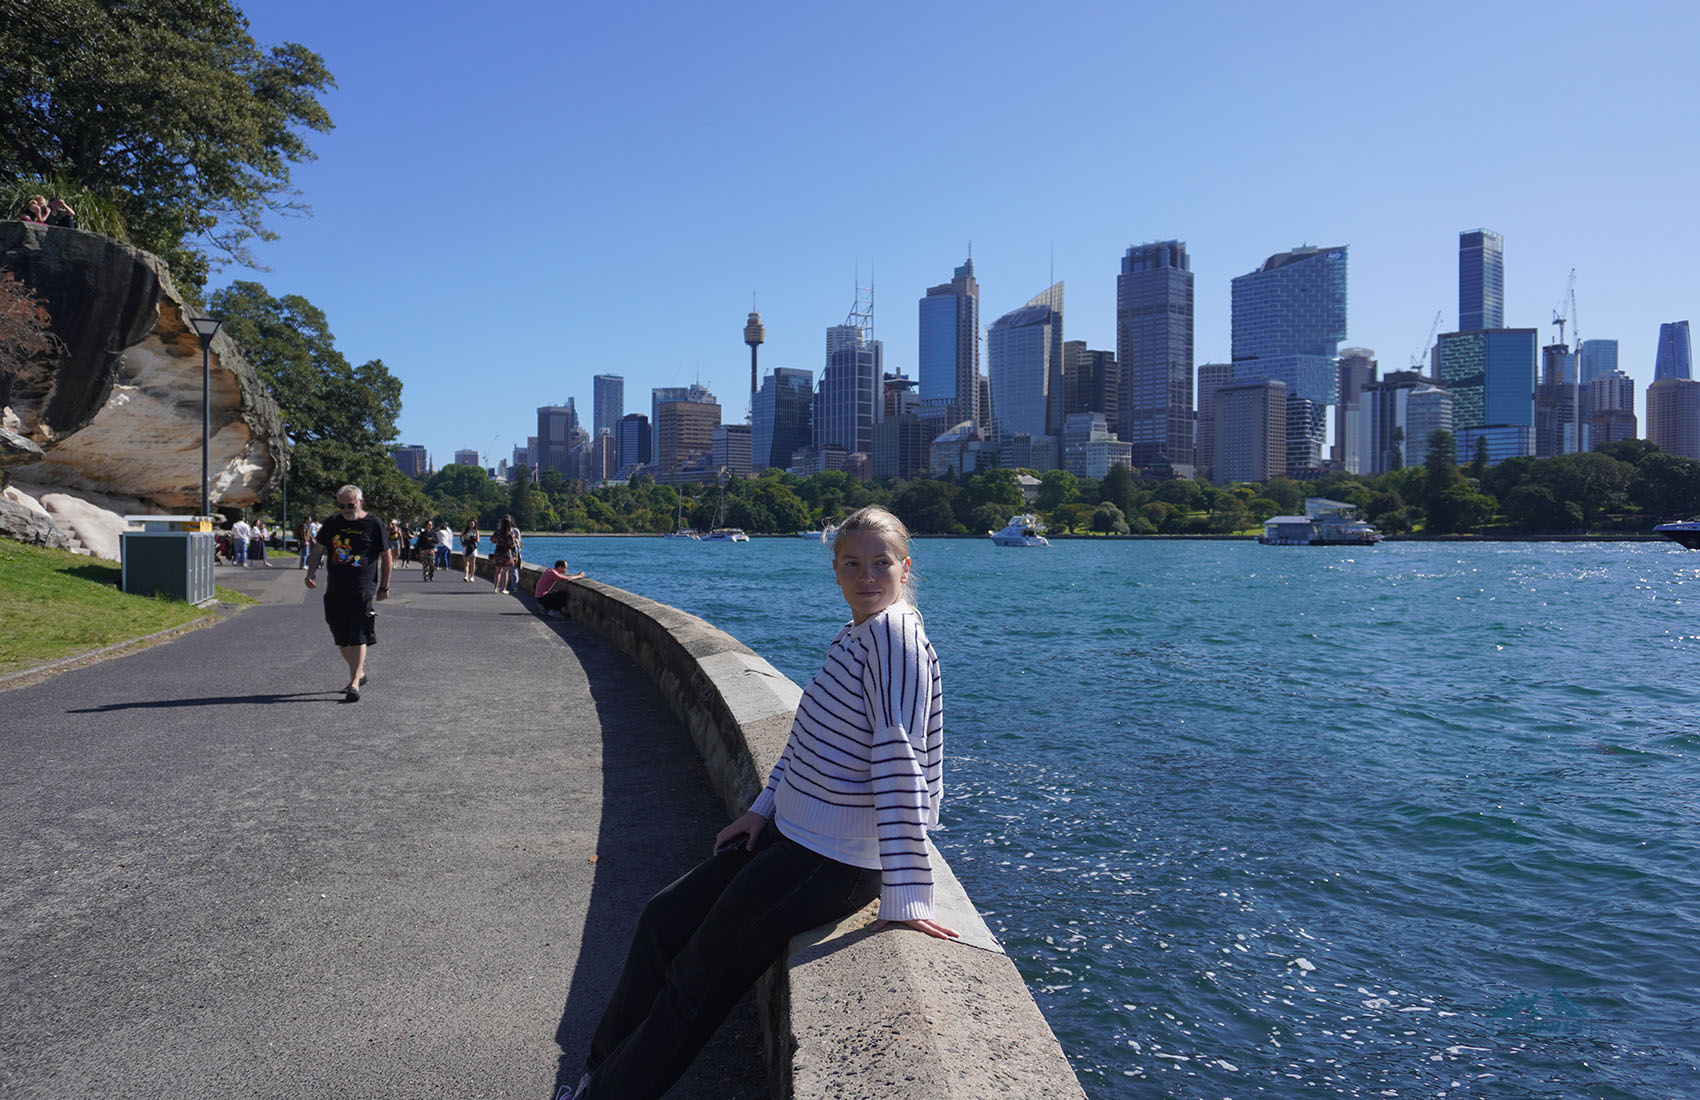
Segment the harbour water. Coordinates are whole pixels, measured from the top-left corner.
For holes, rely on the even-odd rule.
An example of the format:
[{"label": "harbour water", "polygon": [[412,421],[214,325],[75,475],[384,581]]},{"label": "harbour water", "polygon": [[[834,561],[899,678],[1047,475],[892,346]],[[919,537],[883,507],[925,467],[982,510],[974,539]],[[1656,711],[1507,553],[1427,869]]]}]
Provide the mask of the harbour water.
[{"label": "harbour water", "polygon": [[[1666,544],[1392,544],[1347,550],[1263,547],[1243,542],[1059,542],[1049,550],[999,550],[984,540],[919,540],[914,548],[927,624],[944,669],[947,712],[946,828],[935,837],[1024,975],[1091,1097],[1588,1097],[1662,1100],[1700,1096],[1700,699],[1693,684],[1700,643],[1700,555]],[[735,635],[800,683],[812,674],[843,612],[824,547],[798,539],[715,545],[657,539],[537,538],[526,541],[528,561],[566,557],[595,578],[694,612]]]}]

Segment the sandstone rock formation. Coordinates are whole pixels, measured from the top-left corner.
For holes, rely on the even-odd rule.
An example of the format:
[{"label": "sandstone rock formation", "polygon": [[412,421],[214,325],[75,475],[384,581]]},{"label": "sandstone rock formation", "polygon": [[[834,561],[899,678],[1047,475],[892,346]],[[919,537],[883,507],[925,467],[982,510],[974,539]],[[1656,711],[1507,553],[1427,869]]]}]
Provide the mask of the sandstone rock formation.
[{"label": "sandstone rock formation", "polygon": [[[194,513],[200,511],[202,359],[199,341],[188,321],[193,309],[178,296],[162,263],[151,255],[96,233],[0,220],[0,267],[12,272],[44,301],[63,353],[14,376],[0,375],[0,481],[38,500],[57,493],[81,499],[108,513]],[[278,409],[251,366],[221,330],[211,345],[210,495],[215,508],[238,509],[255,505],[274,473],[285,446]],[[110,519],[68,504],[50,509],[88,549],[103,556],[118,556]]]}]

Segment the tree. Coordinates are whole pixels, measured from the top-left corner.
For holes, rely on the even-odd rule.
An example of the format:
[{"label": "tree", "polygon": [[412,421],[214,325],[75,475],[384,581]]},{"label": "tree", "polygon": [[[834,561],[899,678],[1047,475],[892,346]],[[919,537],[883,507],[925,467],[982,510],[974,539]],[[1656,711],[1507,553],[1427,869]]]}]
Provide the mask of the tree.
[{"label": "tree", "polygon": [[428,502],[417,485],[400,472],[388,450],[395,440],[403,386],[378,359],[353,368],[336,349],[325,315],[304,298],[293,294],[278,299],[257,283],[240,281],[212,296],[212,311],[224,316],[224,327],[272,392],[294,444],[290,452],[288,476],[292,499],[318,510],[328,510],[337,488],[346,482],[359,485],[373,511],[386,516],[414,517],[425,511]]},{"label": "tree", "polygon": [[1504,512],[1509,520],[1524,531],[1536,533],[1568,533],[1576,530],[1583,523],[1581,510],[1575,502],[1557,500],[1551,490],[1542,485],[1522,484],[1511,491],[1504,499]]},{"label": "tree", "polygon": [[1075,475],[1068,471],[1058,469],[1047,471],[1039,477],[1041,484],[1038,492],[1036,502],[1038,508],[1049,515],[1062,505],[1079,498],[1079,482]]},{"label": "tree", "polygon": [[1465,533],[1485,524],[1493,519],[1498,503],[1490,496],[1476,491],[1460,479],[1431,502],[1428,515],[1427,531],[1437,534]]},{"label": "tree", "polygon": [[1125,465],[1118,463],[1111,466],[1099,485],[1100,501],[1114,505],[1124,516],[1137,510],[1136,488],[1131,470]]},{"label": "tree", "polygon": [[210,253],[253,266],[248,242],[277,236],[263,222],[268,213],[304,212],[290,183],[290,166],[315,158],[304,135],[333,128],[318,96],[335,85],[320,56],[293,42],[263,52],[248,33],[248,21],[230,0],[37,0],[8,5],[0,27],[0,70],[8,94],[0,100],[0,180],[51,180],[50,186],[79,188],[103,196],[119,211],[131,242],[168,260],[179,287],[196,297],[214,263]]},{"label": "tree", "polygon": [[1598,452],[1566,454],[1537,462],[1530,472],[1532,480],[1549,488],[1556,499],[1575,503],[1581,509],[1583,526],[1591,529],[1603,513],[1623,508],[1636,468]]},{"label": "tree", "polygon": [[1700,515],[1700,461],[1660,451],[1644,454],[1637,466],[1629,490],[1632,500],[1649,516],[1667,520],[1674,520]]},{"label": "tree", "polygon": [[1100,504],[1093,513],[1090,523],[1093,531],[1104,533],[1123,534],[1129,533],[1129,527],[1124,514],[1117,506],[1107,501]]}]

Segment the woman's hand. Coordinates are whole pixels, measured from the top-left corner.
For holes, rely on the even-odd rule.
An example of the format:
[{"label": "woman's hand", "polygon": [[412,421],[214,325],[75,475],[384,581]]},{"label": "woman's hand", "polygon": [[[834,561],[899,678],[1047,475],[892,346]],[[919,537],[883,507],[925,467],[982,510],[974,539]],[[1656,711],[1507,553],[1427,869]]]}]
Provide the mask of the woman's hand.
[{"label": "woman's hand", "polygon": [[753,811],[749,811],[716,834],[714,841],[714,851],[718,853],[731,847],[742,847],[748,851],[753,851],[758,837],[768,823],[768,819]]},{"label": "woman's hand", "polygon": [[898,921],[879,919],[872,924],[872,930],[877,932],[891,925],[907,926],[933,937],[943,939],[959,939],[959,933],[945,925],[929,919],[921,919]]}]

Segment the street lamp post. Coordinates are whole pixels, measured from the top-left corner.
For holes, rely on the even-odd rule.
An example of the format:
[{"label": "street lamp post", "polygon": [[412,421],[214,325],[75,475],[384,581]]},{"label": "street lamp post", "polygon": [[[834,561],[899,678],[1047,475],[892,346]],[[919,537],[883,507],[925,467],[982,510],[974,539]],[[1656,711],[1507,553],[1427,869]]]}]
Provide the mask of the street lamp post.
[{"label": "street lamp post", "polygon": [[214,336],[222,324],[222,318],[204,316],[191,318],[190,322],[199,339],[203,355],[203,418],[201,497],[200,515],[211,516],[210,499],[210,345]]}]

